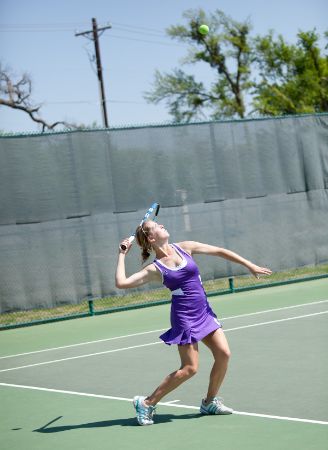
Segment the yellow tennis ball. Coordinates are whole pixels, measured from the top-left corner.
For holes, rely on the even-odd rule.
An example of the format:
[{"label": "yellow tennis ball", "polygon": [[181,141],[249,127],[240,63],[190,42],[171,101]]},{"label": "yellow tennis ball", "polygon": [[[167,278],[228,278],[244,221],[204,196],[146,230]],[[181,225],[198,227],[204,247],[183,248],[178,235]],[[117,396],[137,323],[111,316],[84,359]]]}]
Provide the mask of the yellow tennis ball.
[{"label": "yellow tennis ball", "polygon": [[209,27],[205,24],[201,24],[203,25],[200,25],[198,29],[199,33],[203,35],[207,35],[209,31]]}]

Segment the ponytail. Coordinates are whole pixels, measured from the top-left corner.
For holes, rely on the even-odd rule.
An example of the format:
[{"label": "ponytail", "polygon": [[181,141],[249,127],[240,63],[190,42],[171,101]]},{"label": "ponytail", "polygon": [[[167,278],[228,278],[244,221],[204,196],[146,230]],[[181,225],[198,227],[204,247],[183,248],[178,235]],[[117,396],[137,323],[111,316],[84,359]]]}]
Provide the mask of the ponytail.
[{"label": "ponytail", "polygon": [[147,235],[147,229],[145,229],[145,224],[143,227],[139,225],[136,231],[136,239],[138,244],[141,248],[142,263],[144,263],[150,256],[152,251],[152,247],[148,240]]}]

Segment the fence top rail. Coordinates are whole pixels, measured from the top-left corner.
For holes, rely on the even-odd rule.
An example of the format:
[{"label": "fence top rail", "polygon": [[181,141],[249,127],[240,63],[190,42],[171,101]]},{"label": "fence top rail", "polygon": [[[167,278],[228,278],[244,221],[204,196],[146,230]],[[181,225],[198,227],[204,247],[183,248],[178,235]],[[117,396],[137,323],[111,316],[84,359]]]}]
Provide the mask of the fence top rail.
[{"label": "fence top rail", "polygon": [[181,122],[170,122],[170,121],[158,123],[153,123],[120,125],[107,128],[100,127],[98,128],[82,128],[76,129],[70,128],[62,130],[41,131],[11,132],[0,131],[0,139],[44,136],[77,133],[102,132],[106,131],[109,132],[127,130],[131,130],[147,128],[185,127],[190,126],[211,124],[228,123],[250,122],[257,121],[284,120],[293,118],[316,117],[328,117],[328,112],[321,113],[301,114],[290,115],[270,116],[252,117],[240,119],[234,118],[206,121],[195,121],[179,123]]}]

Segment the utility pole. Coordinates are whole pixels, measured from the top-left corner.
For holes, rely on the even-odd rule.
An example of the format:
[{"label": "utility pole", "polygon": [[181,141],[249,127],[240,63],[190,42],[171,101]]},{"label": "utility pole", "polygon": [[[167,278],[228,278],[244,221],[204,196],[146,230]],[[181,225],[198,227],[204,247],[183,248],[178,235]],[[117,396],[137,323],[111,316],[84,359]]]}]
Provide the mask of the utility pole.
[{"label": "utility pole", "polygon": [[105,128],[109,128],[108,123],[106,103],[104,85],[102,73],[102,69],[100,53],[99,41],[98,36],[99,38],[98,31],[104,31],[111,28],[111,24],[104,27],[98,28],[97,23],[95,18],[92,18],[92,30],[76,33],[75,32],[75,36],[79,36],[84,35],[82,36],[90,37],[88,35],[92,34],[92,38],[88,38],[94,41],[95,48],[95,52],[97,68],[97,74],[99,85],[100,97],[101,101],[103,122]]}]

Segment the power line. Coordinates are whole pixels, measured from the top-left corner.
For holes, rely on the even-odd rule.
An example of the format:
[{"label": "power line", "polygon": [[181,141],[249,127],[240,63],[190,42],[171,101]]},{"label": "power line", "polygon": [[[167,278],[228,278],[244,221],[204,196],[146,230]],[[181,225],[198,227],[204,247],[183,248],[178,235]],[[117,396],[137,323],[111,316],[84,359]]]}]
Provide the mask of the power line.
[{"label": "power line", "polygon": [[[67,23],[65,24],[22,24],[12,25],[0,24],[0,32],[51,32],[72,31],[72,29],[78,27],[85,26],[85,24],[82,25],[77,23]],[[143,27],[133,26],[121,24],[117,24],[118,26],[111,27],[117,30],[126,32],[131,33],[151,36],[158,37],[162,37],[166,38],[168,36],[162,30],[158,30],[150,29]]]},{"label": "power line", "polygon": [[[116,39],[127,40],[131,41],[147,43],[160,45],[169,46],[181,47],[184,45],[182,44],[177,44],[173,43],[156,41],[136,38],[122,36],[116,35],[112,35],[110,36]],[[71,28],[67,28],[69,29],[60,29],[54,30],[56,29],[32,30],[1,30],[0,28],[0,33],[8,32],[21,33],[36,33],[43,32],[41,33],[63,32],[70,32],[70,33],[74,30]],[[120,30],[123,31],[128,31],[126,30]]]},{"label": "power line", "polygon": [[80,22],[67,22],[65,23],[62,22],[58,23],[14,23],[8,24],[4,23],[0,23],[0,27],[37,27],[52,26],[50,27],[57,26],[86,26],[87,22],[82,23]]},{"label": "power line", "polygon": [[[0,32],[27,32],[31,33],[56,32],[70,32],[74,30],[72,28],[81,27],[81,24],[73,23],[68,23],[64,24],[22,24],[14,25],[16,24],[8,25],[0,24]],[[112,29],[121,32],[129,33],[146,36],[157,37],[166,39],[170,39],[163,31],[144,27],[127,25],[127,24],[116,23],[117,26],[112,27]],[[137,38],[111,34],[111,36],[117,39],[141,42],[159,45],[182,47],[183,44],[164,42]],[[5,29],[1,29],[1,27],[5,27]]]},{"label": "power line", "polygon": [[21,29],[5,30],[1,30],[0,28],[0,33],[42,33],[65,32],[71,32],[74,30],[71,28],[63,29],[65,28],[61,29],[40,29],[36,30],[26,29]]},{"label": "power line", "polygon": [[[0,23],[0,30],[5,31],[7,30],[1,30],[1,28],[12,29],[18,29],[23,28],[28,29],[32,29],[34,28],[37,32],[40,28],[42,29],[53,28],[59,31],[68,27],[72,28],[73,27],[83,27],[88,26],[86,22],[83,23],[72,22],[68,23],[50,23],[28,24],[6,24]],[[141,32],[139,33],[148,32],[155,33],[161,35],[165,35],[164,30],[162,30],[132,25],[115,22],[111,22],[112,25],[118,25],[119,27],[123,27],[127,29],[126,31],[131,30],[135,30],[135,32]]]},{"label": "power line", "polygon": [[131,33],[140,34],[158,37],[167,37],[167,34],[163,32],[165,31],[164,30],[160,31],[149,29],[145,29],[141,27],[133,27],[121,25],[113,25],[113,29],[117,30],[124,31]]},{"label": "power line", "polygon": [[155,41],[148,40],[142,39],[134,38],[119,36],[111,34],[111,37],[118,39],[133,41],[140,42],[155,44],[160,45],[169,46],[182,47],[185,45],[181,44],[177,44],[165,42]]},{"label": "power line", "polygon": [[71,31],[77,28],[77,27],[86,26],[86,24],[76,23],[67,23],[63,24],[55,23],[54,24],[48,23],[44,23],[42,24],[0,24],[0,32],[54,32]]},{"label": "power line", "polygon": [[160,38],[168,38],[166,37],[168,36],[163,33],[157,33],[146,31],[142,31],[130,29],[120,26],[114,26],[113,29],[116,30],[125,32],[129,33],[142,35],[155,37]]},{"label": "power line", "polygon": [[142,30],[159,33],[162,34],[164,30],[160,30],[152,28],[143,27],[134,25],[120,23],[116,22],[112,22],[112,24],[122,26],[129,28],[140,30]]},{"label": "power line", "polygon": [[[90,104],[99,105],[101,102],[93,100],[66,100],[64,101],[47,101],[43,102],[44,105],[61,104]],[[106,103],[128,104],[148,104],[145,102],[133,101],[121,100],[106,100]]]}]

